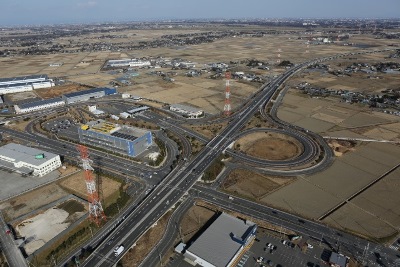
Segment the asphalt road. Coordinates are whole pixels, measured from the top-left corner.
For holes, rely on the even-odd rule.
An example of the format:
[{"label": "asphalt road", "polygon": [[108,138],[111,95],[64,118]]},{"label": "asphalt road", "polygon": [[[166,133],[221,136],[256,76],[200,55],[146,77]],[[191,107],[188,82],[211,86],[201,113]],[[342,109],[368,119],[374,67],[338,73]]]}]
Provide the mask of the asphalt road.
[{"label": "asphalt road", "polygon": [[[141,204],[137,207],[133,207],[125,214],[120,216],[113,232],[102,241],[95,249],[95,250],[81,266],[110,266],[116,263],[122,256],[115,257],[113,253],[114,247],[120,244],[124,244],[127,248],[133,245],[139,237],[191,188],[203,172],[231,143],[234,139],[235,135],[255,113],[261,106],[270,101],[276,91],[282,83],[298,70],[309,65],[326,60],[335,59],[336,56],[319,59],[300,64],[292,68],[263,87],[242,110],[234,115],[225,129],[211,140],[207,144],[191,161],[179,166],[157,185]],[[0,130],[16,137],[40,143],[55,153],[61,151],[65,151],[67,157],[72,158],[77,156],[74,145],[66,145],[62,142],[49,139],[43,136],[35,136],[30,133],[23,133],[3,128]],[[132,163],[119,158],[117,161],[111,160],[107,160],[107,154],[96,151],[91,151],[91,154],[102,159],[101,163],[103,167],[123,173],[133,173],[132,167]],[[313,166],[313,170],[317,171],[325,168],[330,160],[331,155],[325,152],[323,159],[320,163]],[[284,124],[285,130],[292,131],[305,130]],[[148,170],[143,166],[138,166],[134,165],[135,171]],[[321,145],[322,151],[326,148]],[[316,140],[320,137],[313,136]]]},{"label": "asphalt road", "polygon": [[24,257],[19,249],[15,244],[15,242],[12,233],[8,234],[6,234],[6,229],[8,229],[8,227],[5,222],[2,215],[0,213],[0,231],[1,229],[0,237],[0,241],[1,249],[4,253],[10,266],[13,267],[21,267],[28,266],[28,265]]},{"label": "asphalt road", "polygon": [[338,250],[346,255],[350,255],[361,261],[372,262],[376,262],[375,252],[379,252],[382,257],[382,262],[388,266],[400,266],[400,252],[394,250],[347,233],[339,230],[336,230],[321,223],[314,222],[295,215],[278,210],[241,198],[234,196],[230,196],[234,199],[229,199],[230,195],[205,186],[195,185],[191,190],[191,195],[197,198],[200,198],[225,209],[236,211],[254,218],[260,219],[293,231],[304,237],[309,237],[315,241],[324,243],[329,246],[332,250]]},{"label": "asphalt road", "polygon": [[230,145],[233,140],[233,136],[239,131],[265,101],[269,101],[281,83],[291,76],[296,71],[308,64],[304,63],[288,71],[266,86],[262,88],[262,92],[252,99],[253,103],[245,108],[233,118],[225,129],[208,143],[203,150],[198,153],[195,158],[175,174],[168,177],[158,186],[154,190],[138,208],[132,212],[116,230],[115,234],[96,248],[95,252],[84,262],[82,266],[108,266],[117,262],[122,256],[122,254],[116,257],[113,253],[113,248],[122,243],[127,247],[132,246],[148,227],[158,220],[158,218],[168,210],[196,181],[202,173],[214,160],[224,150]]}]

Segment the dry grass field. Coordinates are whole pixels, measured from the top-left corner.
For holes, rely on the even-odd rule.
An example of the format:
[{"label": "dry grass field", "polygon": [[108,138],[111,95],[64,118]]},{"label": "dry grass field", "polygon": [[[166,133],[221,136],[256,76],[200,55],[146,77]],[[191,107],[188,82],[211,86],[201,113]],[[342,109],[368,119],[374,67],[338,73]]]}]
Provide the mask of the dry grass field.
[{"label": "dry grass field", "polygon": [[[63,180],[59,183],[61,187],[68,191],[81,197],[86,198],[87,193],[85,180],[83,179],[84,175],[82,170],[81,172],[76,173]],[[121,183],[106,177],[101,177],[102,183],[101,181],[102,187],[102,196],[105,202],[109,202],[112,203],[119,195],[119,190]]]},{"label": "dry grass field", "polygon": [[244,196],[250,199],[259,201],[272,192],[280,188],[289,184],[295,180],[294,178],[278,177],[265,175],[253,172],[249,170],[243,169],[236,169],[230,173],[221,186],[223,190],[233,194]]},{"label": "dry grass field", "polygon": [[162,237],[164,232],[170,216],[171,216],[171,212],[169,212],[158,220],[157,224],[152,227],[137,241],[135,246],[129,249],[128,251],[121,260],[122,266],[128,266],[132,267],[139,266],[140,264],[146,256],[153,248],[159,241]]},{"label": "dry grass field", "polygon": [[285,160],[293,158],[297,156],[301,153],[302,149],[302,145],[295,139],[289,136],[283,134],[271,132],[256,132],[247,135],[243,137],[236,141],[234,146],[241,151],[251,156],[267,160]]},{"label": "dry grass field", "polygon": [[215,212],[208,209],[204,207],[196,205],[194,205],[186,212],[182,220],[180,225],[181,227],[182,237],[185,243],[187,243],[197,232],[199,230],[205,225],[205,223],[215,215]]},{"label": "dry grass field", "polygon": [[[327,45],[311,45],[306,53],[306,41],[308,37],[299,34],[268,35],[261,38],[241,37],[221,39],[214,42],[184,47],[169,47],[153,48],[137,51],[132,51],[129,55],[123,52],[112,52],[108,51],[45,55],[5,58],[0,58],[0,77],[8,77],[42,73],[47,74],[51,77],[60,77],[69,81],[92,86],[108,86],[110,81],[122,76],[122,74],[99,71],[106,60],[130,57],[147,57],[162,56],[166,58],[179,58],[196,62],[197,68],[202,68],[205,63],[220,62],[241,61],[249,59],[256,59],[267,62],[271,65],[271,70],[260,70],[248,67],[243,64],[233,67],[232,71],[245,71],[271,77],[280,73],[285,70],[275,66],[279,54],[281,54],[281,60],[289,60],[298,63],[315,57],[359,50],[350,46],[343,46],[341,42]],[[211,114],[217,114],[223,110],[225,83],[223,79],[209,79],[207,74],[191,78],[184,76],[184,71],[179,71],[173,84],[163,81],[161,77],[148,75],[149,70],[139,70],[139,76],[132,79],[133,85],[118,88],[120,92],[125,92],[171,104],[176,103],[188,104],[202,109]],[[243,102],[249,95],[257,90],[260,84],[237,81],[232,81],[231,88],[231,95],[232,109]],[[143,31],[137,30],[123,32],[131,41],[146,40],[151,40],[164,34],[198,32],[198,30]],[[350,41],[357,43],[373,43],[377,46],[391,44],[390,40],[376,40],[371,36],[353,36]],[[74,37],[74,41],[91,43],[96,41],[96,34],[91,34],[87,36]],[[44,97],[61,94],[62,88],[55,87],[49,92],[44,90]],[[62,66],[50,68],[49,63],[62,62]],[[164,72],[171,69],[159,69]]]},{"label": "dry grass field", "polygon": [[[263,199],[264,202],[307,217],[317,219],[336,205],[346,200],[350,196],[400,163],[400,146],[391,143],[359,142],[355,144],[346,144],[336,141],[330,141],[332,146],[337,148],[336,155],[338,156],[332,166],[323,172],[299,179],[295,182],[274,192]],[[400,141],[400,117],[371,110],[367,107],[340,102],[338,98],[311,98],[298,92],[294,89],[288,92],[278,113],[279,118],[319,133],[323,136],[376,139],[381,140]],[[384,178],[347,204],[326,218],[325,221],[334,225],[379,241],[387,241],[396,234],[400,224],[400,211],[397,204],[400,200],[397,186],[392,179],[399,172],[397,171]],[[385,199],[390,196],[390,201]]]}]

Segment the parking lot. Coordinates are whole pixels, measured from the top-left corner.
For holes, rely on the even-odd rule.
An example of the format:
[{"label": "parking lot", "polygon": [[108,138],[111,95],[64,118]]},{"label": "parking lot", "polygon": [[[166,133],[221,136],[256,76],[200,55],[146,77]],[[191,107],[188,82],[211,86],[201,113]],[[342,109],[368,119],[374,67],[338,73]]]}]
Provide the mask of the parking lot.
[{"label": "parking lot", "polygon": [[[236,266],[241,267],[269,266],[280,267],[286,267],[311,266],[316,267],[325,265],[321,258],[322,254],[325,253],[324,248],[320,247],[318,242],[308,240],[304,240],[309,246],[305,245],[302,249],[297,245],[292,242],[285,236],[278,237],[259,230],[256,240],[253,244],[249,251],[244,254]],[[284,240],[286,244],[282,244]]]}]

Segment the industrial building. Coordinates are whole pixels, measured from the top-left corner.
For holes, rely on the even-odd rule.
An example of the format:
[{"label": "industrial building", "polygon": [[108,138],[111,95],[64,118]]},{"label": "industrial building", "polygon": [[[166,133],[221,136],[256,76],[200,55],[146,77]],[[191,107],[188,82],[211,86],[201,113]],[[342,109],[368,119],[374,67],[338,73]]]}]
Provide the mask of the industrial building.
[{"label": "industrial building", "polygon": [[146,150],[152,143],[152,136],[151,132],[142,129],[115,124],[101,120],[92,121],[78,128],[78,132],[80,141],[82,143],[101,148],[117,153],[134,157],[138,156]]},{"label": "industrial building", "polygon": [[149,66],[151,65],[150,61],[146,60],[136,59],[137,58],[133,58],[131,59],[124,59],[112,60],[108,60],[106,66],[109,67],[142,67]]},{"label": "industrial building", "polygon": [[341,254],[335,253],[337,252],[332,252],[331,257],[330,255],[329,262],[330,266],[335,267],[346,267],[348,264],[348,258],[345,256]]},{"label": "industrial building", "polygon": [[62,97],[66,104],[70,104],[87,101],[93,98],[99,98],[108,95],[116,94],[117,92],[115,88],[95,88],[87,90],[81,91],[66,94],[62,96]]},{"label": "industrial building", "polygon": [[60,156],[52,153],[43,151],[38,149],[28,147],[18,144],[10,143],[1,147],[0,148],[0,167],[20,173],[25,175],[32,174],[41,177],[47,174],[60,167],[61,163]]},{"label": "industrial building", "polygon": [[0,78],[0,94],[5,94],[21,92],[35,90],[33,89],[47,88],[51,87],[55,85],[52,79],[49,79],[47,75],[32,75],[28,76],[8,78]]},{"label": "industrial building", "polygon": [[171,105],[170,106],[170,110],[176,112],[181,113],[184,117],[191,118],[198,118],[203,116],[204,115],[204,111],[197,108],[192,107],[184,105],[178,104],[173,104]]},{"label": "industrial building", "polygon": [[128,113],[132,115],[132,114],[136,114],[141,113],[147,110],[149,110],[149,107],[147,106],[139,106],[141,107],[134,108],[127,111],[127,113]]},{"label": "industrial building", "polygon": [[222,213],[186,250],[184,255],[187,260],[204,267],[229,267],[234,265],[238,257],[242,253],[244,248],[250,244],[254,238],[257,229],[257,225],[250,221],[245,221],[224,213]]},{"label": "industrial building", "polygon": [[65,104],[64,100],[61,98],[53,98],[51,99],[41,100],[22,104],[16,105],[14,107],[16,113],[18,114],[30,112],[52,108],[60,106],[64,106]]}]

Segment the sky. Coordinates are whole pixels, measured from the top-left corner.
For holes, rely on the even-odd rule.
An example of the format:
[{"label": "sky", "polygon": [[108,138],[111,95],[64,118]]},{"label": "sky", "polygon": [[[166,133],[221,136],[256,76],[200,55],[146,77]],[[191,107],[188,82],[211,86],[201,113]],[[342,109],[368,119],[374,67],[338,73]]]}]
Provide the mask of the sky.
[{"label": "sky", "polygon": [[231,18],[400,18],[400,0],[0,0],[0,26],[38,24],[82,23],[99,22],[135,21],[172,19]]}]

